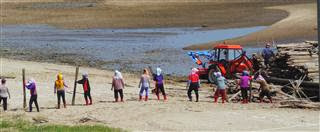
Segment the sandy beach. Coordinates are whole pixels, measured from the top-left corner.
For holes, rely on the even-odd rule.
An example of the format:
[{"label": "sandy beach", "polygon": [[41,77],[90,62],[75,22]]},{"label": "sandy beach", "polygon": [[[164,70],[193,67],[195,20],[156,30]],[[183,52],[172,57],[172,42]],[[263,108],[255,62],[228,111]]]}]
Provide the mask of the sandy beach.
[{"label": "sandy beach", "polygon": [[290,15],[284,19],[273,24],[267,28],[263,30],[237,38],[233,38],[216,42],[209,42],[211,43],[192,45],[183,49],[211,49],[214,44],[220,43],[224,41],[228,43],[234,43],[244,45],[249,45],[253,46],[262,45],[266,42],[275,42],[275,44],[280,43],[300,41],[309,40],[316,40],[317,32],[317,23],[316,3],[310,4],[302,4],[292,5],[280,6],[268,7],[268,9],[278,9],[287,11]]},{"label": "sandy beach", "polygon": [[[166,90],[169,96],[168,102],[157,101],[155,95],[151,95],[151,99],[147,102],[138,102],[138,83],[139,79],[136,75],[128,74],[124,74],[126,85],[124,90],[125,96],[125,103],[114,103],[110,83],[113,72],[81,67],[80,73],[85,71],[89,73],[89,77],[92,87],[93,105],[89,106],[84,106],[84,101],[82,93],[82,86],[77,87],[76,103],[75,107],[70,105],[72,97],[71,93],[73,89],[75,67],[66,65],[61,65],[5,59],[1,60],[1,75],[15,77],[15,79],[8,79],[7,85],[10,89],[11,95],[12,96],[9,100],[9,112],[3,112],[1,108],[1,118],[7,119],[18,118],[22,118],[34,122],[34,120],[44,120],[49,122],[43,124],[59,124],[72,125],[95,124],[101,124],[113,127],[122,128],[126,130],[175,131],[268,131],[284,131],[288,130],[292,131],[319,131],[319,111],[304,109],[293,109],[277,108],[278,104],[261,104],[255,103],[244,105],[238,103],[214,104],[212,97],[212,88],[207,85],[203,85],[200,92],[200,103],[187,101],[185,83],[179,83],[177,82],[166,84]],[[38,100],[40,107],[40,113],[34,112],[25,112],[22,107],[22,91],[21,72],[22,68],[26,68],[26,78],[33,78],[37,81],[38,89]],[[56,109],[56,97],[53,92],[53,83],[59,71],[63,73],[66,82],[71,88],[67,90],[66,99],[68,104],[66,109]],[[89,122],[81,122],[82,119],[89,119]],[[29,94],[27,90],[27,99],[29,99]]]}]

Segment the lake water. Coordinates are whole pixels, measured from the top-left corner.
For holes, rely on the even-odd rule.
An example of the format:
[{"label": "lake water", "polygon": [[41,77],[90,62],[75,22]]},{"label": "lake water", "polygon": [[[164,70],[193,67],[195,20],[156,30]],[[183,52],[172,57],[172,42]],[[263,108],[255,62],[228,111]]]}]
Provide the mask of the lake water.
[{"label": "lake water", "polygon": [[[2,31],[1,40],[2,48],[6,48],[20,52],[28,52],[33,53],[29,56],[35,55],[33,58],[37,59],[37,56],[48,56],[45,61],[54,62],[55,57],[49,57],[50,55],[55,54],[72,55],[76,58],[81,56],[87,59],[92,63],[100,62],[106,62],[100,67],[107,69],[133,70],[136,71],[148,66],[157,67],[161,67],[166,74],[186,75],[191,67],[198,67],[192,61],[187,54],[188,51],[181,50],[182,48],[193,44],[204,43],[241,36],[267,28],[262,26],[257,27],[213,30],[203,30],[199,27],[189,28],[159,28],[137,29],[84,29],[78,30],[62,29],[44,25],[15,25],[13,26],[3,26]],[[248,54],[261,50],[261,48],[245,47]],[[19,54],[22,59],[24,59],[23,55]],[[28,53],[24,53],[28,57]]]}]

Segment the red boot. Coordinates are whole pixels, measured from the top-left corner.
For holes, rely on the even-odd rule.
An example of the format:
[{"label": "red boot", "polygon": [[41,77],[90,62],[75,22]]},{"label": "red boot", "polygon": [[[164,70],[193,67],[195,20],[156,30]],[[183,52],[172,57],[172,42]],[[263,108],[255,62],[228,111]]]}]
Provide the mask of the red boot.
[{"label": "red boot", "polygon": [[245,104],[246,103],[246,99],[242,99],[242,104]]},{"label": "red boot", "polygon": [[164,97],[164,101],[167,101],[167,98],[165,94]]},{"label": "red boot", "polygon": [[156,94],[157,98],[157,100],[160,100],[160,98],[159,94]]},{"label": "red boot", "polygon": [[218,97],[214,97],[214,103],[217,103]]},{"label": "red boot", "polygon": [[148,96],[145,96],[145,101],[148,101]]},{"label": "red boot", "polygon": [[88,105],[89,104],[87,99],[85,99],[86,104],[84,105]]},{"label": "red boot", "polygon": [[222,99],[222,103],[224,103],[225,99],[223,97]]},{"label": "red boot", "polygon": [[139,101],[142,101],[142,96],[140,94],[139,99]]}]

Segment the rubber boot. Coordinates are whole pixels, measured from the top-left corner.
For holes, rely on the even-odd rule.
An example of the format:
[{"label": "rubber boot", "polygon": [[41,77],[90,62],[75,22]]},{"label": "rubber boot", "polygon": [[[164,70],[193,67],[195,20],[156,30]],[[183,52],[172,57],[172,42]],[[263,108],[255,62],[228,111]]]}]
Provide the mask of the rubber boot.
[{"label": "rubber boot", "polygon": [[165,94],[164,97],[164,101],[167,101],[167,98]]},{"label": "rubber boot", "polygon": [[217,103],[217,99],[219,98],[215,97],[214,98],[214,103]]},{"label": "rubber boot", "polygon": [[84,105],[88,105],[89,104],[87,99],[85,99],[86,104]]},{"label": "rubber boot", "polygon": [[160,99],[160,98],[159,94],[156,94],[158,102]]},{"label": "rubber boot", "polygon": [[90,101],[89,105],[92,105],[93,101],[92,103],[92,99],[90,99]]},{"label": "rubber boot", "polygon": [[242,104],[245,104],[246,100],[245,102],[246,99],[242,99]]},{"label": "rubber boot", "polygon": [[140,94],[139,99],[139,101],[142,101],[142,96]]},{"label": "rubber boot", "polygon": [[145,96],[145,101],[148,101],[148,96]]}]

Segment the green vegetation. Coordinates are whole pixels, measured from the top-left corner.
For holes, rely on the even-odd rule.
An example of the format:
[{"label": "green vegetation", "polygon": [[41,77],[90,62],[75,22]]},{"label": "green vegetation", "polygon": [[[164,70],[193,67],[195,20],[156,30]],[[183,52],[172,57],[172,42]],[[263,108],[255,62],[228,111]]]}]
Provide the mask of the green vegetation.
[{"label": "green vegetation", "polygon": [[117,128],[111,128],[106,126],[98,125],[79,125],[75,126],[57,125],[39,125],[35,124],[19,119],[17,120],[12,121],[4,120],[0,120],[0,132],[10,132],[14,131],[21,132],[120,132],[124,131],[124,130]]}]

